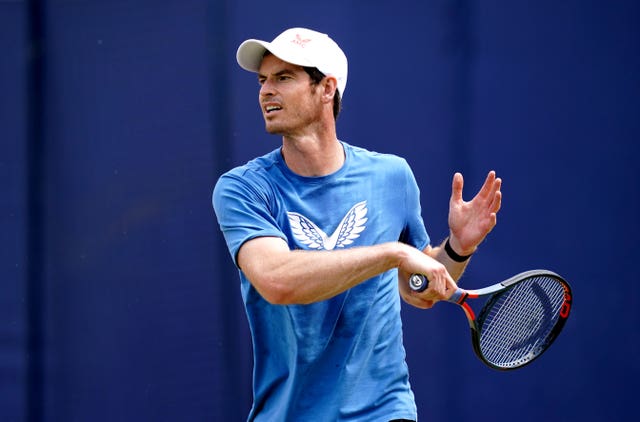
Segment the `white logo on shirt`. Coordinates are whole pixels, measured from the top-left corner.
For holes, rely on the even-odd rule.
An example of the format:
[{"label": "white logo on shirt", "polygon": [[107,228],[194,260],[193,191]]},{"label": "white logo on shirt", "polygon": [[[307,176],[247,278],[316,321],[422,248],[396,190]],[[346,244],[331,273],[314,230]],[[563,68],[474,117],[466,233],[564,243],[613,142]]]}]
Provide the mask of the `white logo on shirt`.
[{"label": "white logo on shirt", "polygon": [[368,211],[365,200],[354,205],[346,214],[332,235],[329,236],[313,222],[303,215],[293,212],[287,212],[292,231],[297,240],[312,249],[325,250],[332,250],[336,248],[342,248],[350,244],[359,237],[361,232],[366,228],[365,224],[368,219],[365,217]]}]

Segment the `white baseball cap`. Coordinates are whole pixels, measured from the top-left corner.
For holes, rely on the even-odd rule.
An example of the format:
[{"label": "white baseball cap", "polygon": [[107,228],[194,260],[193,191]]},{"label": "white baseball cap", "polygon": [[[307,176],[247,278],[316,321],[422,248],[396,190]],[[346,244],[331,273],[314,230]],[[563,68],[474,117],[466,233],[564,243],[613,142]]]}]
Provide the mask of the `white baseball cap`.
[{"label": "white baseball cap", "polygon": [[286,30],[270,42],[254,39],[245,40],[239,47],[236,56],[238,64],[247,71],[258,72],[264,55],[267,50],[280,59],[291,64],[307,67],[315,67],[326,76],[334,76],[337,80],[337,88],[342,98],[346,87],[348,69],[347,58],[338,45],[326,34],[304,28],[292,28]]}]

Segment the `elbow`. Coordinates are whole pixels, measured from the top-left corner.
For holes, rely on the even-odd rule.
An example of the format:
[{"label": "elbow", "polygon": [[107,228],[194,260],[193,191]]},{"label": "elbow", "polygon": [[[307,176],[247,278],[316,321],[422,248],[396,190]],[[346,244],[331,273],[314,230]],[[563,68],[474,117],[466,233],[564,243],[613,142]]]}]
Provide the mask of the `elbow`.
[{"label": "elbow", "polygon": [[262,275],[251,278],[250,281],[262,297],[269,303],[273,305],[283,305],[296,304],[295,289],[283,282],[281,278],[270,277],[267,275]]},{"label": "elbow", "polygon": [[263,298],[271,305],[286,305],[295,304],[296,302],[292,299],[292,295],[288,292],[284,290],[278,289],[266,289],[264,290],[258,289],[258,291]]}]

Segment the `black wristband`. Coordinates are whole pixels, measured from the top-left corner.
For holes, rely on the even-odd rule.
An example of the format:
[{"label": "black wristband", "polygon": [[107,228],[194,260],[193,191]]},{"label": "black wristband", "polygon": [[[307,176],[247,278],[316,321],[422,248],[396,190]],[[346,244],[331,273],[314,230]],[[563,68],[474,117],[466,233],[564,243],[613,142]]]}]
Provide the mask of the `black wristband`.
[{"label": "black wristband", "polygon": [[445,251],[447,254],[453,261],[461,263],[466,261],[467,260],[472,256],[470,255],[462,256],[456,253],[451,246],[448,237],[444,246]]}]

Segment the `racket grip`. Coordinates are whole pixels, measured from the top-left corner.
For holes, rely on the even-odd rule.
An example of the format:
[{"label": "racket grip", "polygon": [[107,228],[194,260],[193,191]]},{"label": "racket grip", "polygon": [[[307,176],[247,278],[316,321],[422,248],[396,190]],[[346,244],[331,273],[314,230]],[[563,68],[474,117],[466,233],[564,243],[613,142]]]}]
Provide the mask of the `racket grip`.
[{"label": "racket grip", "polygon": [[455,292],[453,294],[447,301],[452,303],[461,304],[463,303],[467,296],[466,295],[466,291],[460,288],[457,288]]},{"label": "racket grip", "polygon": [[[415,273],[410,276],[409,281],[409,285],[410,289],[417,292],[421,292],[425,290],[429,286],[429,282],[425,275],[421,274],[415,274]],[[454,303],[462,303],[466,297],[465,294],[466,293],[463,289],[457,288],[453,295],[446,301]]]},{"label": "racket grip", "polygon": [[425,275],[415,273],[410,276],[409,281],[409,285],[410,289],[417,292],[421,292],[425,290],[428,286],[429,282]]}]

